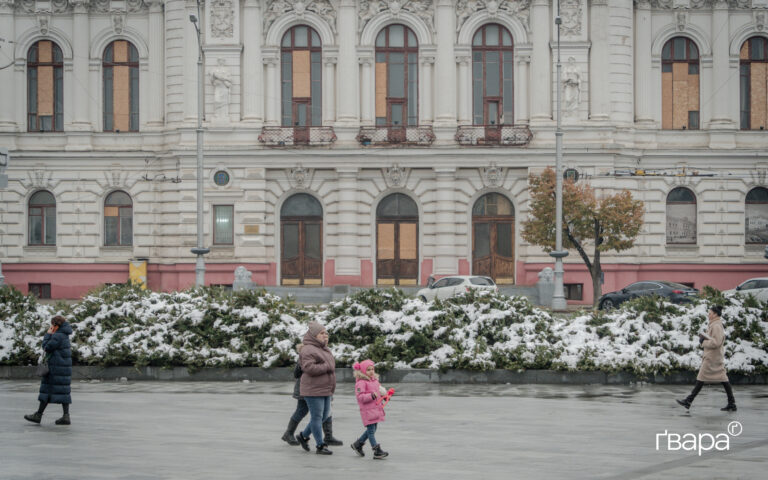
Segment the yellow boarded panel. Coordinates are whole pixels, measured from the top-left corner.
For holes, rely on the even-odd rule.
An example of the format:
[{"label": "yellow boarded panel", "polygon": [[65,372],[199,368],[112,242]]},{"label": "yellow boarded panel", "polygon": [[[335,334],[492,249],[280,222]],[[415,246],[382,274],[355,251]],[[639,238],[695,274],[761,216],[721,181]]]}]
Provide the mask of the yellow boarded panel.
[{"label": "yellow boarded panel", "polygon": [[115,41],[113,51],[113,59],[115,63],[124,63],[128,62],[128,45],[126,41]]},{"label": "yellow boarded panel", "polygon": [[140,285],[142,289],[146,289],[147,275],[147,261],[130,261],[129,264],[129,278],[132,283]]},{"label": "yellow boarded panel", "polygon": [[417,280],[415,279],[400,279],[399,282],[400,285],[405,286],[417,285]]},{"label": "yellow boarded panel", "polygon": [[40,41],[38,44],[38,63],[51,63],[53,60],[53,47],[52,42],[48,41]]},{"label": "yellow boarded panel", "polygon": [[387,90],[387,63],[375,63],[375,117],[387,117],[387,106],[386,102]]},{"label": "yellow boarded panel", "polygon": [[54,88],[53,67],[49,66],[38,67],[37,92],[37,98],[38,100],[37,111],[38,116],[52,116],[54,113]]},{"label": "yellow boarded panel", "polygon": [[687,78],[688,88],[687,95],[688,93],[688,111],[700,111],[699,102],[699,75],[693,75],[689,74]]},{"label": "yellow boarded panel", "polygon": [[748,43],[750,42],[746,41],[742,44],[742,46],[740,52],[740,59],[744,59],[745,60],[749,58]]},{"label": "yellow boarded panel", "polygon": [[509,277],[507,278],[496,278],[495,281],[498,284],[514,284],[514,278]]},{"label": "yellow boarded panel", "polygon": [[300,284],[300,280],[298,279],[282,279],[282,285],[298,285]]},{"label": "yellow boarded panel", "polygon": [[687,128],[688,118],[688,63],[673,63],[673,83],[672,87],[673,95],[673,129],[679,129],[686,125]]},{"label": "yellow boarded panel", "polygon": [[382,260],[389,260],[395,258],[394,251],[394,224],[390,223],[379,223],[378,228],[377,255],[377,259]]},{"label": "yellow boarded panel", "polygon": [[119,207],[105,207],[105,209],[104,213],[105,217],[115,217],[119,216]]},{"label": "yellow boarded panel", "polygon": [[401,260],[412,260],[417,258],[417,243],[416,224],[400,224],[400,239],[399,243],[400,249],[399,255]]},{"label": "yellow boarded panel", "polygon": [[259,234],[259,225],[245,225],[244,228],[244,233],[247,234]]},{"label": "yellow boarded panel", "polygon": [[322,280],[320,279],[309,279],[305,278],[304,281],[304,285],[320,285],[322,284]]},{"label": "yellow boarded panel", "polygon": [[377,282],[378,285],[393,285],[395,284],[395,280],[393,279],[378,279]]},{"label": "yellow boarded panel", "polygon": [[768,124],[766,117],[767,103],[766,94],[767,86],[766,88],[767,81],[766,77],[768,64],[755,62],[750,64],[750,117],[751,130],[759,130],[761,126],[768,128]]},{"label": "yellow boarded panel", "polygon": [[664,72],[662,75],[662,129],[672,129],[673,96],[672,95],[672,84],[673,76],[672,72]]},{"label": "yellow boarded panel", "polygon": [[293,51],[292,69],[293,81],[293,97],[297,97],[302,98],[307,97],[311,97],[311,80],[310,73],[311,69],[310,56],[309,50]]},{"label": "yellow boarded panel", "polygon": [[114,66],[113,71],[114,76],[113,83],[113,101],[114,123],[114,130],[126,131],[130,131],[130,67],[126,66]]}]

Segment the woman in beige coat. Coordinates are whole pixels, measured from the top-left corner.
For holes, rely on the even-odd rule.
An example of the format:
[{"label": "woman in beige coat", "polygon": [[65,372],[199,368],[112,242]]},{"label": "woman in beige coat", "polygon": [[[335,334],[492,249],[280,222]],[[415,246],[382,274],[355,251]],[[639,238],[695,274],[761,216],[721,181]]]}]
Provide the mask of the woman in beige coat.
[{"label": "woman in beige coat", "polygon": [[702,360],[695,387],[689,396],[682,400],[676,400],[678,404],[688,409],[695,398],[705,383],[722,383],[728,398],[728,405],[720,410],[725,411],[737,411],[735,400],[724,365],[724,343],[725,335],[721,317],[722,311],[722,306],[712,305],[708,311],[709,324],[706,334],[700,334],[700,343],[704,350]]}]

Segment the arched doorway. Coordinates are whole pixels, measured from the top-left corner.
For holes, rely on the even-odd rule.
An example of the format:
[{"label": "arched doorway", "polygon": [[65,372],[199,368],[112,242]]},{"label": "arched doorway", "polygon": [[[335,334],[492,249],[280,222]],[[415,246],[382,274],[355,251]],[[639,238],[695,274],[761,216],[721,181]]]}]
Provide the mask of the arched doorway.
[{"label": "arched doorway", "polygon": [[472,214],[472,229],[473,235],[472,250],[473,254],[472,273],[491,277],[499,284],[514,284],[514,250],[515,228],[514,208],[510,200],[498,193],[489,193],[479,198],[474,204]]},{"label": "arched doorway", "polygon": [[286,200],[281,209],[281,284],[286,285],[322,285],[322,206],[312,195],[300,193],[292,196]]},{"label": "arched doorway", "polygon": [[384,198],[377,207],[377,285],[418,285],[418,209],[416,203],[407,195],[396,193]]}]

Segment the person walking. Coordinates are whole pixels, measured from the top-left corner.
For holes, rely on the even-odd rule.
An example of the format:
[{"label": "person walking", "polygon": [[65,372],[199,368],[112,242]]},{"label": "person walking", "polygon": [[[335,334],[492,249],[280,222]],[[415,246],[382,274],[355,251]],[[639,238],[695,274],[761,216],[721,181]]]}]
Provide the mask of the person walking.
[{"label": "person walking", "polygon": [[309,438],[310,432],[316,441],[316,454],[327,455],[332,454],[323,438],[322,425],[330,416],[331,397],[335,391],[336,384],[335,361],[331,352],[328,347],[329,335],[325,327],[316,321],[312,321],[303,339],[303,346],[299,354],[299,362],[302,372],[300,379],[300,396],[304,397],[310,413],[310,421],[306,428],[295,437],[304,450],[309,451]]},{"label": "person walking", "polygon": [[353,365],[353,373],[356,380],[355,387],[355,392],[363,423],[366,429],[362,436],[350,446],[360,457],[364,456],[363,447],[366,441],[370,442],[373,452],[373,459],[383,459],[388,456],[388,452],[383,451],[381,444],[376,441],[375,434],[379,422],[385,421],[385,413],[381,402],[382,396],[386,394],[386,390],[380,385],[378,376],[375,372],[375,366],[372,360],[368,359]]},{"label": "person walking", "polygon": [[[293,372],[295,380],[294,390],[292,397],[297,400],[296,409],[291,416],[286,430],[281,438],[290,445],[300,445],[295,436],[296,429],[303,418],[309,413],[309,409],[305,400],[300,394],[300,387],[301,377],[303,373],[300,363],[298,361]],[[330,415],[322,425],[322,429],[324,434],[324,443],[330,446],[340,446],[344,443],[333,436],[332,423],[332,415]],[[303,346],[300,342],[296,350],[300,353]]]},{"label": "person walking", "polygon": [[45,410],[49,403],[61,404],[63,408],[63,416],[55,421],[56,425],[71,425],[69,409],[71,403],[71,387],[72,365],[71,346],[69,338],[73,331],[70,325],[63,316],[56,315],[51,320],[51,326],[43,337],[42,346],[48,360],[49,373],[41,379],[38,399],[39,403],[38,411],[30,415],[24,415],[25,419],[31,422],[40,424]]},{"label": "person walking", "polygon": [[707,332],[699,335],[700,343],[704,350],[702,357],[702,362],[694,388],[687,398],[675,401],[688,410],[705,383],[722,383],[726,393],[728,404],[720,410],[724,411],[735,412],[737,409],[731,385],[726,372],[723,346],[725,337],[722,319],[722,306],[714,305],[709,307],[708,316],[709,322]]}]

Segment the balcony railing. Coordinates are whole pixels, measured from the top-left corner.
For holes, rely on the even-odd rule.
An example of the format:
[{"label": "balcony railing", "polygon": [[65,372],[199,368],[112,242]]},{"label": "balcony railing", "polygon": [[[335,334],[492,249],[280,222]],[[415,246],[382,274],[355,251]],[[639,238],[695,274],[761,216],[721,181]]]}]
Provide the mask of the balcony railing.
[{"label": "balcony railing", "polygon": [[461,145],[524,146],[528,144],[533,136],[530,130],[527,126],[504,125],[464,125],[458,127],[455,137],[456,141]]},{"label": "balcony railing", "polygon": [[393,126],[362,126],[356,139],[364,146],[373,145],[416,145],[427,146],[432,144],[436,140],[431,126],[409,126],[405,127]]},{"label": "balcony railing", "polygon": [[276,147],[289,146],[306,145],[310,146],[329,145],[338,140],[332,127],[328,126],[306,127],[296,127],[264,126],[258,138],[259,142],[269,146],[278,146]]}]

